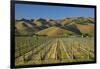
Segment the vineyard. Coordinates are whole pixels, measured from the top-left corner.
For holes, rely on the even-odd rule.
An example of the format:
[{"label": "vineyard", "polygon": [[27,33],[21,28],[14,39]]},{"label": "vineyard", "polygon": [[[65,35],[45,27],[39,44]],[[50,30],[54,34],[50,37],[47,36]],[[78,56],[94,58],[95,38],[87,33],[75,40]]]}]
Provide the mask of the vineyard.
[{"label": "vineyard", "polygon": [[37,36],[25,37],[17,37],[16,35],[15,40],[15,63],[18,67],[18,65],[23,65],[34,64],[32,65],[41,64],[62,63],[75,62],[90,61],[94,61],[94,39],[91,37],[84,37],[86,38],[78,37],[67,37],[69,38],[63,37],[53,37],[45,36],[47,37],[42,36],[38,36],[37,38]]}]

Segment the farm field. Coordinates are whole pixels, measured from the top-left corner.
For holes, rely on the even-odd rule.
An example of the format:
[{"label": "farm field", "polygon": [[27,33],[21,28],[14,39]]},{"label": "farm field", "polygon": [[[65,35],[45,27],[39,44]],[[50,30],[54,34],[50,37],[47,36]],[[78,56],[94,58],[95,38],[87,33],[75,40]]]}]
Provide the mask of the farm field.
[{"label": "farm field", "polygon": [[42,36],[37,36],[39,37],[33,36],[29,37],[25,37],[19,36],[21,37],[16,36],[15,39],[15,62],[16,66],[21,65],[26,65],[30,64],[28,65],[33,64],[31,65],[43,64],[64,63],[75,62],[94,61],[94,38],[92,37],[83,37],[85,38],[79,37],[53,37],[49,36],[51,37],[47,36],[46,37]]}]

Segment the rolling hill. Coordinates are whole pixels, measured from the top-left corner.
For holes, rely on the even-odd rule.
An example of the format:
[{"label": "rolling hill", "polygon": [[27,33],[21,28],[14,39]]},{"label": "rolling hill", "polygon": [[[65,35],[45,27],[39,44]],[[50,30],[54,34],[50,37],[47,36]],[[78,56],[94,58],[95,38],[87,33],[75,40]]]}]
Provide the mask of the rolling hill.
[{"label": "rolling hill", "polygon": [[66,35],[70,35],[75,33],[64,29],[62,29],[58,27],[51,27],[46,29],[45,29],[38,32],[35,34],[41,35],[54,36]]},{"label": "rolling hill", "polygon": [[61,35],[59,36],[63,35],[61,36],[68,35],[79,35],[86,34],[92,36],[93,36],[94,32],[94,27],[95,21],[94,23],[94,18],[87,18],[81,17],[77,17],[75,18],[66,18],[57,20],[49,19],[45,19],[41,18],[28,20],[24,19],[18,20],[15,21],[15,34],[18,35],[32,35],[33,33],[36,34],[41,35],[54,36]]},{"label": "rolling hill", "polygon": [[91,36],[94,35],[94,25],[88,24],[90,25],[86,25],[76,24],[77,28],[79,29],[82,34],[86,34]]}]

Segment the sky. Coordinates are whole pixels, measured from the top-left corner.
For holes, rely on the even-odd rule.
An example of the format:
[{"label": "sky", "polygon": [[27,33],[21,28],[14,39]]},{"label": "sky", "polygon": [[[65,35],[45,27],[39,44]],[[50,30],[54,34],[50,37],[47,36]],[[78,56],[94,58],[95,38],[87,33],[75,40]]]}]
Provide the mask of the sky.
[{"label": "sky", "polygon": [[65,18],[69,17],[67,18],[72,17],[94,17],[94,8],[88,8],[74,7],[69,7],[55,6],[40,5],[36,5],[30,4],[32,5],[28,4],[16,4],[15,7],[15,18],[18,19],[24,18],[27,19],[41,18],[48,19],[58,19]]}]

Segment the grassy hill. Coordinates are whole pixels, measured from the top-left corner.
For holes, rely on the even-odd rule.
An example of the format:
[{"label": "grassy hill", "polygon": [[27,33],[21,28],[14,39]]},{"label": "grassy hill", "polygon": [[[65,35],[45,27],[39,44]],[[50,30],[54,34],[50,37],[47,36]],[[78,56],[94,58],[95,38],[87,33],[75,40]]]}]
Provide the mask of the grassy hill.
[{"label": "grassy hill", "polygon": [[77,28],[79,29],[82,34],[86,34],[90,36],[93,36],[94,34],[94,25],[91,24],[87,25],[76,24]]},{"label": "grassy hill", "polygon": [[74,18],[66,18],[57,20],[49,19],[44,19],[40,18],[36,19],[26,20],[27,19],[16,20],[15,25],[15,34],[18,35],[32,35],[33,33],[36,34],[41,35],[54,36],[61,35],[59,36],[63,35],[61,36],[67,35],[65,36],[70,35],[80,35],[84,34],[86,35],[93,36],[94,32],[94,27],[95,21],[94,23],[94,18],[87,18],[81,17],[78,17]]},{"label": "grassy hill", "polygon": [[67,35],[65,36],[70,35],[74,34],[75,33],[64,29],[62,29],[58,27],[51,27],[46,29],[45,29],[38,32],[35,34],[41,35],[54,36]]}]

